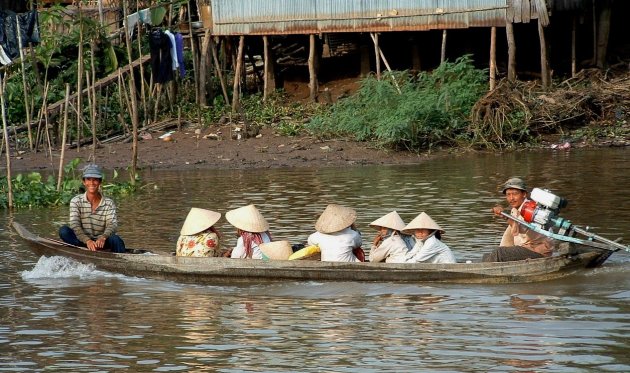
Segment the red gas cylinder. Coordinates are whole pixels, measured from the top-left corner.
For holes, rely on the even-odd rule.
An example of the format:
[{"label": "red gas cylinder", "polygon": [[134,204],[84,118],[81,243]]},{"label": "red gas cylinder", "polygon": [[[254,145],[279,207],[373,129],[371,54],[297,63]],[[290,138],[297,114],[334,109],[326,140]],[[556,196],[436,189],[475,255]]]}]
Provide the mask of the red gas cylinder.
[{"label": "red gas cylinder", "polygon": [[532,200],[527,200],[529,201],[524,202],[520,210],[520,214],[521,214],[526,222],[530,223],[534,221],[534,218],[537,207],[537,203],[536,202]]}]

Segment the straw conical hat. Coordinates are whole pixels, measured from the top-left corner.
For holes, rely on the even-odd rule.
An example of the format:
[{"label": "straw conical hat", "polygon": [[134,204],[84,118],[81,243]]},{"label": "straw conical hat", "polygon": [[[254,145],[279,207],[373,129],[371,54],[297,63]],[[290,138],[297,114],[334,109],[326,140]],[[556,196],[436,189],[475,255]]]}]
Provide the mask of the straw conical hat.
[{"label": "straw conical hat", "polygon": [[197,208],[192,207],[189,212],[183,225],[180,232],[181,235],[193,235],[201,232],[209,228],[218,222],[221,216],[220,213],[209,210]]},{"label": "straw conical hat", "polygon": [[370,226],[375,228],[382,227],[389,228],[397,231],[401,231],[406,227],[404,222],[396,211],[392,211],[369,224]]},{"label": "straw conical hat", "polygon": [[275,260],[287,260],[293,252],[289,241],[284,240],[282,241],[276,241],[267,243],[263,243],[259,245],[259,247],[263,254],[270,259]]},{"label": "straw conical hat", "polygon": [[329,204],[318,219],[315,225],[315,229],[319,232],[326,234],[340,231],[352,225],[356,219],[356,213],[354,209],[336,204]]},{"label": "straw conical hat", "polygon": [[409,234],[413,234],[414,229],[420,229],[437,230],[444,233],[444,231],[429,215],[424,212],[422,212],[408,224],[403,228],[403,233]]},{"label": "straw conical hat", "polygon": [[258,210],[253,204],[251,204],[246,206],[228,211],[225,215],[228,222],[237,228],[248,232],[259,233],[264,232],[269,230],[269,224]]}]

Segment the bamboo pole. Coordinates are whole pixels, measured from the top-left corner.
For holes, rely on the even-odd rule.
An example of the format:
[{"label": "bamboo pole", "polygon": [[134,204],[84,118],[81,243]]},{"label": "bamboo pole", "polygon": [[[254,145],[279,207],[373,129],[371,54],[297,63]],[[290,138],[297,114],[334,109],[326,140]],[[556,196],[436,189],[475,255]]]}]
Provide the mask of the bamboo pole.
[{"label": "bamboo pole", "polygon": [[[96,74],[94,60],[95,46],[95,42],[93,39],[90,48],[90,52],[91,73],[91,84],[88,84],[88,98],[92,97],[91,98],[90,107],[91,118],[92,138],[92,160],[95,164],[97,162],[96,158],[97,138],[97,127],[96,123],[97,119],[97,102],[96,93],[94,87],[94,83],[96,80]],[[88,74],[86,74],[87,79]]]},{"label": "bamboo pole", "polygon": [[441,63],[444,63],[446,59],[446,52],[447,34],[447,30],[445,29],[442,34],[441,53],[441,60],[440,58]]},{"label": "bamboo pole", "polygon": [[81,151],[80,150],[81,138],[81,131],[82,127],[81,123],[82,117],[82,95],[83,65],[83,27],[81,6],[81,2],[78,3],[79,17],[79,29],[80,27],[79,36],[78,56],[77,91],[78,94],[77,97],[77,152]]},{"label": "bamboo pole", "polygon": [[58,177],[57,184],[57,191],[59,192],[61,189],[61,185],[63,178],[64,163],[66,142],[67,127],[68,121],[69,101],[70,89],[70,85],[66,83],[64,110],[63,127],[61,137],[62,135],[62,141],[60,153],[60,157]]},{"label": "bamboo pole", "polygon": [[374,45],[375,50],[375,54],[376,72],[377,80],[381,80],[381,61],[380,56],[379,35],[376,33],[372,33],[369,35],[371,35]]},{"label": "bamboo pole", "polygon": [[11,164],[11,160],[9,142],[9,136],[7,128],[7,122],[5,106],[5,80],[0,73],[0,102],[2,119],[4,139],[6,150],[6,158],[7,190],[7,197],[8,207],[10,210],[13,206],[13,192],[12,187]]},{"label": "bamboo pole", "polygon": [[[377,52],[384,63],[387,69],[390,73],[390,76],[399,94],[402,94],[401,90],[395,76],[394,75],[392,70],[384,54],[380,48],[380,46],[377,51]],[[370,34],[376,46],[378,40],[373,34]]]},{"label": "bamboo pole", "polygon": [[237,55],[237,63],[235,68],[233,88],[232,113],[235,113],[240,104],[240,85],[241,75],[243,60],[244,38],[242,34],[239,39],[239,43]]},{"label": "bamboo pole", "polygon": [[227,91],[225,79],[222,73],[221,65],[220,65],[217,54],[216,45],[212,39],[210,41],[210,47],[213,58],[216,73],[219,79],[226,105],[230,105],[230,100]]},{"label": "bamboo pole", "polygon": [[516,49],[514,33],[513,25],[509,20],[506,24],[506,35],[508,47],[508,60],[507,79],[512,82],[516,80]]},{"label": "bamboo pole", "polygon": [[25,66],[24,61],[24,55],[22,45],[22,40],[20,26],[19,17],[16,17],[17,34],[19,54],[20,54],[20,60],[22,73],[23,91],[25,107],[26,117],[26,121],[28,134],[29,148],[32,152],[33,148],[33,137],[31,127],[31,113],[27,87]]},{"label": "bamboo pole", "polygon": [[[148,120],[149,118],[147,108],[147,103],[146,94],[144,72],[144,68],[142,63],[139,67],[140,68],[140,72],[141,86],[140,84],[143,109],[143,129],[148,125]],[[142,37],[142,27],[138,26],[138,37],[137,35],[138,47],[139,58],[141,61],[143,57],[141,41]],[[136,8],[137,6],[137,0],[136,2]],[[133,71],[130,72],[133,73]]]},{"label": "bamboo pole", "polygon": [[[126,23],[125,24],[124,29],[127,53],[128,57],[128,64],[130,65],[129,86],[132,110],[132,161],[130,175],[130,183],[135,186],[137,168],[138,146],[138,122],[137,101],[135,81],[133,71],[131,65],[132,61],[131,47],[131,43]],[[127,19],[127,9],[128,1],[124,0],[123,4],[124,8],[124,19]]]},{"label": "bamboo pole", "polygon": [[490,54],[489,72],[490,78],[490,90],[494,90],[496,86],[496,27],[491,27]]}]

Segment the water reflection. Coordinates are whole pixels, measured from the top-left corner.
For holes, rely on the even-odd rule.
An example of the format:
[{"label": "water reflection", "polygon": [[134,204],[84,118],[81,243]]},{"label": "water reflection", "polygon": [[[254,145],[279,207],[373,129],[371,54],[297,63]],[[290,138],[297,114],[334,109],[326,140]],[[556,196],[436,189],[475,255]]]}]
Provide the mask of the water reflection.
[{"label": "water reflection", "polygon": [[[0,231],[0,370],[141,371],[381,371],[385,370],[406,371],[630,371],[630,322],[630,279],[628,275],[629,254],[617,252],[602,268],[561,280],[532,285],[473,285],[293,282],[223,286],[195,286],[106,274],[92,268],[35,257],[5,224]],[[545,186],[570,200],[562,215],[574,222],[588,224],[605,237],[629,239],[627,228],[630,224],[630,194],[620,192],[630,181],[627,169],[630,153],[626,148],[600,151],[521,153],[440,159],[415,166],[243,171],[149,171],[143,177],[157,187],[118,201],[122,235],[130,246],[173,250],[182,224],[191,206],[225,211],[254,202],[269,221],[275,237],[300,243],[314,230],[314,221],[328,203],[337,202],[357,208],[359,228],[369,237],[368,223],[394,209],[407,221],[425,210],[445,228],[444,241],[461,257],[479,257],[486,246],[497,243],[505,224],[493,219],[488,209],[502,199],[496,188],[517,169],[531,186]],[[13,219],[32,227],[38,234],[54,236],[59,224],[68,220],[66,207],[49,210],[19,210],[10,216],[3,210],[6,223]],[[233,229],[222,218],[218,227],[229,237]]]}]

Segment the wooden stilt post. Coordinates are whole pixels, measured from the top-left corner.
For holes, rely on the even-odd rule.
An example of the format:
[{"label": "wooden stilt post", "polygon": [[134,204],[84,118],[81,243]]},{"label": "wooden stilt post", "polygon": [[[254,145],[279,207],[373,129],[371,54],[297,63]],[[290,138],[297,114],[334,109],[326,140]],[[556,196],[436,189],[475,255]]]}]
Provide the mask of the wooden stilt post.
[{"label": "wooden stilt post", "polygon": [[538,25],[538,29],[540,44],[541,71],[542,85],[544,88],[548,88],[550,85],[550,78],[548,61],[547,54],[547,47],[544,29],[539,19],[537,23]]},{"label": "wooden stilt post", "polygon": [[201,50],[199,76],[199,104],[206,106],[207,104],[207,93],[206,89],[207,83],[207,74],[209,62],[208,55],[208,50],[211,36],[210,33],[210,29],[206,29],[204,35]]},{"label": "wooden stilt post", "polygon": [[377,80],[381,80],[381,65],[379,39],[379,37],[378,33],[372,33],[369,35],[371,35],[374,45],[375,50],[376,72]]},{"label": "wooden stilt post", "polygon": [[[139,64],[140,73],[140,77],[141,83],[140,85],[143,109],[143,129],[148,125],[149,117],[147,102],[145,85],[144,68],[142,63]],[[142,38],[142,27],[138,26],[138,36],[137,34],[138,48],[139,58],[141,61],[143,57],[141,40]],[[137,0],[136,5],[137,7]]]},{"label": "wooden stilt post", "polygon": [[496,86],[496,27],[491,27],[490,50],[489,77],[490,75],[490,90],[493,90]]},{"label": "wooden stilt post", "polygon": [[447,34],[447,30],[443,30],[442,34],[441,53],[441,60],[440,58],[441,63],[444,63],[446,59],[446,48]]},{"label": "wooden stilt post", "polygon": [[318,86],[316,66],[316,44],[315,35],[311,34],[309,37],[309,55],[308,59],[309,75],[309,97],[312,102],[315,102],[317,98]]},{"label": "wooden stilt post", "polygon": [[572,27],[571,48],[571,76],[574,77],[576,76],[576,65],[577,67],[576,60],[576,36],[577,20],[575,15],[574,14],[572,21]]},{"label": "wooden stilt post", "polygon": [[61,185],[63,178],[63,174],[65,153],[66,141],[67,129],[69,105],[70,86],[66,82],[66,87],[64,108],[63,129],[61,134],[62,138],[61,148],[60,153],[60,157],[59,168],[57,184],[57,191],[61,191]]},{"label": "wooden stilt post", "polygon": [[236,60],[236,65],[234,73],[233,91],[232,108],[232,113],[235,113],[238,108],[240,104],[240,84],[242,68],[243,61],[244,39],[244,35],[241,35],[239,39],[239,43]]},{"label": "wooden stilt post", "polygon": [[508,56],[507,77],[508,81],[512,82],[516,80],[516,49],[513,25],[509,20],[506,24],[506,35],[508,47]]},{"label": "wooden stilt post", "polygon": [[418,44],[416,37],[412,37],[410,41],[411,43],[411,51],[412,65],[412,69],[415,71],[421,71],[421,59],[420,52]]},{"label": "wooden stilt post", "polygon": [[266,100],[268,96],[272,94],[275,90],[276,86],[275,81],[275,64],[269,44],[268,36],[263,36],[264,52],[264,75],[263,100]]}]

